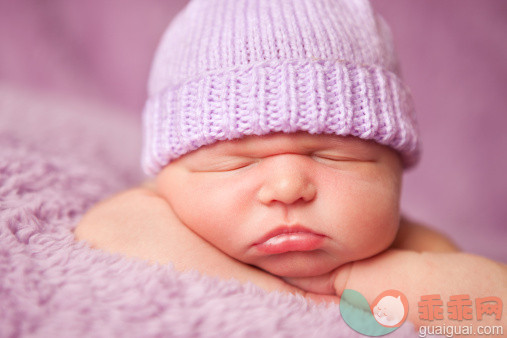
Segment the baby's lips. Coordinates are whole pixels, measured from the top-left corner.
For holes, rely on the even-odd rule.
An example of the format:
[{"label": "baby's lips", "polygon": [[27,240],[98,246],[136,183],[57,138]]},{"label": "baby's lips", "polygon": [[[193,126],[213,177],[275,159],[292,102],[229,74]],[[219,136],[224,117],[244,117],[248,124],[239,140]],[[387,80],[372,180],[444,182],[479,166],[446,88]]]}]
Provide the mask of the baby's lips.
[{"label": "baby's lips", "polygon": [[323,241],[326,236],[321,234],[316,233],[304,227],[298,225],[296,226],[281,226],[263,236],[261,239],[252,245],[260,251],[269,254],[275,254],[293,251],[310,251],[318,249],[322,244]]}]

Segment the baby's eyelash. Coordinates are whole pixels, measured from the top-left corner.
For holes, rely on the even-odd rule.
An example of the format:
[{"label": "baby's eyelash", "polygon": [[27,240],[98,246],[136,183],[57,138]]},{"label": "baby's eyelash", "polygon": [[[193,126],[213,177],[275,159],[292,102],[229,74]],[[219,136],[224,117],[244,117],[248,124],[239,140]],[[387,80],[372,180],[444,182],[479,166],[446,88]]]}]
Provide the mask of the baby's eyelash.
[{"label": "baby's eyelash", "polygon": [[244,168],[251,165],[253,163],[244,163],[246,164],[242,164],[237,166],[233,166],[232,169],[227,169],[230,170],[236,170]]},{"label": "baby's eyelash", "polygon": [[218,172],[223,172],[239,170],[244,168],[248,167],[257,163],[257,161],[246,161],[248,162],[243,162],[235,164],[233,163],[229,165],[226,165],[222,168],[217,168],[216,170],[212,170]]},{"label": "baby's eyelash", "polygon": [[377,162],[377,160],[371,157],[370,158],[357,156],[359,157],[352,156],[354,157],[342,156],[338,155],[334,156],[335,155],[319,154],[313,154],[311,157],[317,161],[320,161],[330,163],[357,163],[357,164],[370,162],[372,163]]},{"label": "baby's eyelash", "polygon": [[311,157],[327,160],[334,161],[355,161],[357,160],[353,158],[341,157],[335,157],[327,155],[322,155],[316,154]]}]

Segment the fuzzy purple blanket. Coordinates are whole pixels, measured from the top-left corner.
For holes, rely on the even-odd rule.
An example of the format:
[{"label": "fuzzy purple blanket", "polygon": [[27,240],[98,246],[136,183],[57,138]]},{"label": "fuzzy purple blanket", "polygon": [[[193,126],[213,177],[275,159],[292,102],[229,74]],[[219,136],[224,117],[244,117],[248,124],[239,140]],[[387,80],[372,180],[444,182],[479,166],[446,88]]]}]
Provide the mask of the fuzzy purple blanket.
[{"label": "fuzzy purple blanket", "polygon": [[[243,285],[233,280],[225,281],[201,275],[196,272],[178,273],[170,265],[156,266],[91,248],[84,242],[75,242],[72,231],[81,215],[93,204],[106,196],[135,184],[142,178],[138,168],[140,129],[138,123],[111,109],[27,93],[0,84],[0,337],[276,337],[352,337],[361,336],[347,326],[341,318],[338,306],[315,305],[298,296],[266,292],[252,284]],[[406,323],[392,336],[416,336],[412,324]]]}]

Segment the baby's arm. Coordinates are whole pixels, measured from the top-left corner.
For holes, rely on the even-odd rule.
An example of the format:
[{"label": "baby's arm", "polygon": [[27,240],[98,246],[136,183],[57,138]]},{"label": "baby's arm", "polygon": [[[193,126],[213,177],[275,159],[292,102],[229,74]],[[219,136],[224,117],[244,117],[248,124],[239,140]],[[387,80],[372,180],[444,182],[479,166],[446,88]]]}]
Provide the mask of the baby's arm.
[{"label": "baby's arm", "polygon": [[[351,289],[360,292],[367,300],[370,305],[381,292],[391,289],[399,290],[406,295],[409,303],[409,310],[408,319],[418,327],[422,325],[501,325],[506,326],[505,313],[499,321],[495,320],[493,316],[485,315],[482,321],[477,320],[475,305],[475,299],[493,296],[499,297],[503,301],[507,301],[507,266],[503,264],[475,255],[460,252],[452,253],[419,252],[391,249],[376,256],[347,264],[320,278],[285,279],[290,283],[303,289],[318,293],[341,295],[345,289]],[[446,305],[452,295],[468,295],[473,303],[473,319],[463,321],[449,320]],[[419,318],[418,304],[421,300],[421,296],[438,294],[443,302],[443,320],[428,321]]]},{"label": "baby's arm", "polygon": [[437,232],[437,231],[409,219],[405,216],[401,217],[399,230],[395,239],[390,248],[423,252],[421,251],[442,252],[456,252],[461,250],[448,238],[441,233]]},{"label": "baby's arm", "polygon": [[301,294],[318,302],[325,300],[330,297],[321,295],[313,295],[288,284],[281,279],[259,269],[235,260],[204,240],[181,223],[168,203],[152,191],[149,186],[145,186],[129,190],[114,196],[94,206],[82,219],[75,230],[75,237],[79,240],[84,240],[90,243],[92,247],[127,256],[161,264],[173,263],[175,268],[180,271],[184,271],[193,269],[207,275],[219,277],[223,279],[234,278],[244,283],[249,281],[269,291],[278,291]]}]

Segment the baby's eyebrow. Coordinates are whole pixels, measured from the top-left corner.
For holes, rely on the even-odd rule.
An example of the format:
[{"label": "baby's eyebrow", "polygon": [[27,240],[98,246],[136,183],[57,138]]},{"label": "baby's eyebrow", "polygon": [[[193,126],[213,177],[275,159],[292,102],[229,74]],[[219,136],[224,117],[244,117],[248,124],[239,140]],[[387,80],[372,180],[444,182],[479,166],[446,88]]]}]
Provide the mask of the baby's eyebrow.
[{"label": "baby's eyebrow", "polygon": [[281,145],[277,144],[271,145],[269,143],[257,142],[253,142],[248,144],[236,143],[232,143],[225,145],[222,149],[218,149],[217,155],[258,156],[280,153],[294,153],[309,154],[318,151],[333,151],[350,153],[363,152],[368,149],[367,143],[362,142],[348,141],[340,139],[330,140],[316,139],[318,140],[307,140],[299,142],[287,143]]}]

